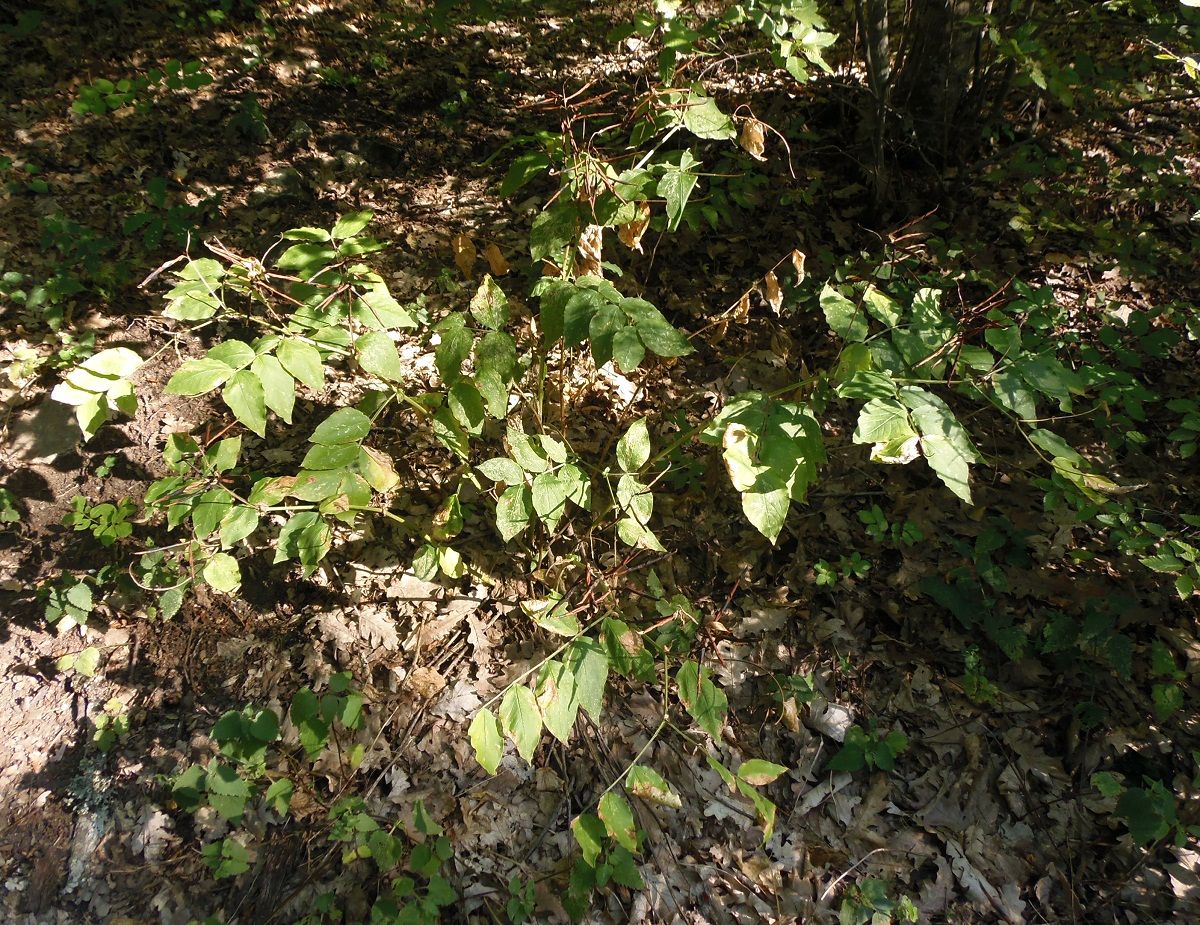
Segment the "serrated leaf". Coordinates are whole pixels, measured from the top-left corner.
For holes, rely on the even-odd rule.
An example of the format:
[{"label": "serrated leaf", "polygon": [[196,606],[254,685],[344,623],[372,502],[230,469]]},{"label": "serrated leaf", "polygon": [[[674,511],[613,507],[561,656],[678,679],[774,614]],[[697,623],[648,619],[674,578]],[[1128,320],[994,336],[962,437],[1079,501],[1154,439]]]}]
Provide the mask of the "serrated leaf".
[{"label": "serrated leaf", "polygon": [[241,505],[237,505],[228,510],[221,520],[219,530],[220,541],[223,548],[231,547],[241,540],[249,536],[257,529],[259,522],[258,512],[252,507]]},{"label": "serrated leaf", "polygon": [[388,335],[381,331],[371,331],[358,337],[355,343],[355,351],[359,365],[364,371],[388,382],[400,382],[403,378],[403,371],[399,355],[394,343]]},{"label": "serrated leaf", "polygon": [[730,140],[737,134],[732,119],[720,109],[714,99],[693,91],[684,103],[682,121],[685,128],[697,137],[708,140]]},{"label": "serrated leaf", "polygon": [[474,342],[474,338],[470,331],[466,329],[461,315],[451,315],[438,326],[439,342],[435,348],[435,365],[442,380],[446,385],[451,385],[460,378],[462,364],[471,353]]},{"label": "serrated leaf", "polygon": [[920,434],[920,449],[930,466],[946,486],[966,503],[972,503],[969,482],[969,464],[978,460],[978,454],[966,432],[947,405],[939,398],[921,389],[906,387],[900,390],[900,398],[910,409],[912,419]]},{"label": "serrated leaf", "polygon": [[531,493],[528,487],[523,484],[514,484],[507,488],[498,499],[496,509],[496,522],[498,531],[505,542],[509,542],[524,531],[528,526],[533,513]]},{"label": "serrated leaf", "polygon": [[552,658],[546,662],[540,674],[537,689],[537,701],[542,713],[544,727],[560,742],[567,744],[576,720],[579,704],[575,697],[575,677],[564,664]]},{"label": "serrated leaf", "polygon": [[561,479],[556,472],[549,471],[538,474],[532,482],[531,498],[534,511],[546,526],[547,530],[553,530],[565,512],[567,499],[572,493],[573,485]]},{"label": "serrated leaf", "polygon": [[490,774],[495,774],[498,768],[503,755],[503,740],[499,724],[494,714],[487,707],[478,711],[469,728],[469,737],[475,752],[476,761]]},{"label": "serrated leaf", "polygon": [[447,395],[447,405],[456,420],[466,433],[477,436],[482,433],[485,415],[483,398],[474,382],[467,378],[461,378],[451,386]]},{"label": "serrated leaf", "polygon": [[316,512],[307,511],[293,514],[281,530],[278,538],[273,562],[277,563],[293,559],[300,560],[304,574],[311,574],[330,548],[331,540],[331,532],[329,527]]},{"label": "serrated leaf", "polygon": [[332,229],[332,236],[334,240],[342,240],[355,236],[365,229],[373,217],[373,212],[369,209],[346,214],[339,219]]},{"label": "serrated leaf", "polygon": [[368,288],[358,292],[353,304],[351,315],[369,329],[380,331],[417,327],[417,323],[413,317],[391,294],[384,282],[375,282]]},{"label": "serrated leaf", "polygon": [[743,491],[741,497],[743,511],[751,525],[773,544],[777,541],[790,509],[790,494],[787,487],[773,473],[767,472],[760,476],[752,490]]},{"label": "serrated leaf", "polygon": [[676,679],[677,692],[680,700],[696,722],[717,741],[721,741],[721,731],[728,708],[727,699],[724,692],[715,687],[708,675],[708,669],[702,669],[695,661],[686,661],[677,672]]},{"label": "serrated leaf", "polygon": [[501,727],[516,746],[519,753],[527,762],[531,760],[539,742],[542,728],[542,720],[534,693],[525,685],[513,685],[507,692],[501,702],[499,716]]},{"label": "serrated leaf", "polygon": [[400,480],[390,457],[386,454],[370,447],[360,447],[357,465],[364,478],[373,490],[380,493],[387,493],[396,488]]},{"label": "serrated leaf", "polygon": [[666,201],[667,222],[667,230],[673,232],[677,230],[688,200],[698,181],[698,176],[692,169],[700,164],[686,148],[678,155],[678,164],[667,164],[656,188],[656,193]]},{"label": "serrated leaf", "polygon": [[249,366],[257,354],[255,350],[243,341],[233,339],[217,344],[207,352],[206,357],[223,363],[236,370],[243,369]]},{"label": "serrated leaf", "polygon": [[603,649],[593,638],[581,638],[572,643],[564,655],[564,663],[574,675],[575,683],[573,700],[595,721],[599,721],[602,713],[604,695],[609,667],[608,658]]},{"label": "serrated leaf", "polygon": [[253,372],[243,369],[234,374],[226,383],[222,392],[223,399],[238,420],[258,436],[265,437],[266,425],[266,408],[264,392],[261,382]]},{"label": "serrated leaf", "polygon": [[571,826],[572,832],[579,847],[584,861],[589,867],[595,867],[602,850],[605,838],[607,837],[604,823],[596,816],[584,813],[572,820]]},{"label": "serrated leaf", "polygon": [[203,493],[197,498],[192,510],[192,519],[193,529],[197,538],[203,540],[215,531],[233,503],[233,496],[223,488],[214,488]]},{"label": "serrated leaf", "polygon": [[293,245],[285,250],[276,261],[276,266],[282,270],[293,273],[306,280],[315,276],[337,257],[337,251],[327,244],[303,242]]},{"label": "serrated leaf", "polygon": [[534,219],[529,238],[531,257],[535,262],[548,258],[559,260],[564,249],[578,238],[578,211],[575,205],[561,196],[552,206],[541,213]]},{"label": "serrated leaf", "polygon": [[281,778],[271,783],[264,796],[266,803],[278,814],[282,816],[287,814],[294,791],[293,782],[287,778]]},{"label": "serrated leaf", "polygon": [[476,468],[488,478],[495,482],[502,482],[508,485],[521,485],[524,481],[524,470],[514,461],[506,457],[495,457],[480,464]]}]

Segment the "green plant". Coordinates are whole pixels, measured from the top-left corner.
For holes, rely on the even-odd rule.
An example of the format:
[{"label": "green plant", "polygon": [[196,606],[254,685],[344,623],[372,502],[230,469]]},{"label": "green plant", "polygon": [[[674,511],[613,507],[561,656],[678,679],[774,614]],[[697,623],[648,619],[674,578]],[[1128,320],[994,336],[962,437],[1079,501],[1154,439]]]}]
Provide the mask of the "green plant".
[{"label": "green plant", "polygon": [[125,704],[118,698],[112,698],[104,704],[102,712],[96,715],[91,721],[93,726],[92,741],[101,752],[107,754],[117,742],[129,732],[130,723]]},{"label": "green plant", "polygon": [[832,757],[826,766],[826,770],[852,772],[865,769],[894,770],[896,758],[908,749],[908,738],[900,731],[894,730],[885,734],[879,732],[872,721],[867,730],[855,724],[848,730],[839,752]]},{"label": "green plant", "polygon": [[1125,825],[1132,840],[1139,845],[1149,845],[1163,841],[1173,834],[1174,843],[1181,847],[1191,838],[1200,837],[1200,826],[1181,823],[1178,816],[1176,795],[1160,781],[1146,778],[1143,787],[1127,786],[1123,775],[1113,772],[1096,772],[1091,779],[1092,784],[1104,797],[1115,800],[1112,811]]},{"label": "green plant", "polygon": [[85,440],[91,439],[102,425],[117,413],[130,415],[136,412],[136,394],[130,378],[142,365],[142,359],[132,350],[121,346],[100,351],[69,371],[51,393],[52,399],[75,407],[76,419]]},{"label": "green plant", "polygon": [[889,541],[894,546],[912,546],[924,539],[924,533],[911,521],[906,519],[902,522],[890,522],[878,504],[861,510],[857,514],[859,521],[865,525],[868,535],[877,542]]},{"label": "green plant", "polygon": [[509,921],[516,925],[520,925],[531,918],[535,909],[535,883],[531,880],[523,882],[520,877],[514,875],[508,882],[509,899],[504,908]]},{"label": "green plant", "polygon": [[18,499],[15,493],[6,488],[0,488],[0,525],[10,525],[20,523],[22,515],[18,503]]},{"label": "green plant", "polygon": [[148,250],[154,250],[166,239],[174,246],[185,245],[206,205],[191,205],[184,202],[169,203],[167,179],[155,176],[146,183],[145,196],[150,205],[150,209],[130,214],[123,223],[123,230],[126,235],[141,231],[143,246]]},{"label": "green plant", "polygon": [[204,71],[202,62],[193,60],[185,63],[172,59],[160,68],[153,68],[141,76],[113,81],[101,77],[81,88],[71,108],[74,113],[103,115],[128,105],[137,104],[143,107],[148,105],[147,97],[151,92],[190,90],[195,90],[214,82],[212,75]]},{"label": "green plant", "polygon": [[889,899],[889,883],[873,878],[867,878],[845,890],[839,910],[839,925],[888,925],[892,923],[915,923],[920,920],[919,911],[910,897],[902,894],[898,900]]},{"label": "green plant", "polygon": [[17,166],[11,157],[5,156],[0,156],[0,173],[10,173],[14,175],[8,179],[5,184],[10,193],[16,194],[26,192],[33,194],[44,194],[49,192],[49,186],[46,180],[39,178],[40,168],[34,163],[26,162]]},{"label": "green plant", "polygon": [[93,505],[83,496],[77,495],[72,500],[72,511],[63,518],[64,525],[71,526],[77,532],[89,532],[99,541],[102,546],[109,547],[132,534],[133,524],[130,519],[138,514],[138,507],[128,499],[123,499],[115,504],[107,502]]}]

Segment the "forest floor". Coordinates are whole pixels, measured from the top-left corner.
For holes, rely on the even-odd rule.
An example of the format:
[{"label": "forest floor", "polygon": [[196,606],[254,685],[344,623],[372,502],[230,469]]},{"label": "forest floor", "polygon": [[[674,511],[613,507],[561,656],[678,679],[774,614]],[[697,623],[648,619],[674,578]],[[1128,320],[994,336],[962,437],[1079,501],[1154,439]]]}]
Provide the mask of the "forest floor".
[{"label": "forest floor", "polygon": [[[292,923],[312,911],[315,896],[334,889],[347,923],[366,919],[371,886],[314,845],[307,827],[250,822],[262,835],[250,874],[214,882],[196,847],[226,824],[174,810],[165,778],[213,749],[209,731],[220,714],[253,702],[281,709],[298,687],[343,669],[355,673],[371,710],[356,784],[377,812],[407,819],[418,799],[448,832],[455,853],[447,875],[460,897],[444,921],[502,921],[512,875],[536,881],[536,921],[566,921],[559,897],[574,846],[568,822],[647,742],[661,711],[649,694],[634,693],[571,746],[544,745],[531,766],[510,755],[491,778],[475,763],[465,729],[476,709],[547,650],[515,608],[530,582],[496,538],[481,528],[470,559],[497,582],[426,582],[409,570],[409,550],[369,538],[343,546],[311,580],[256,575],[235,598],[200,589],[171,621],[150,621],[109,602],[87,629],[107,659],[92,678],[54,668],[82,641],[47,628],[35,590],[66,570],[93,571],[116,559],[62,523],[76,494],[98,502],[141,497],[162,471],[164,436],[225,426],[213,404],[161,393],[176,359],[161,315],[163,283],[137,284],[178,251],[124,230],[127,215],[150,209],[147,182],[167,178],[167,202],[192,207],[186,223],[243,254],[262,254],[286,227],[327,225],[351,209],[374,210],[373,234],[391,244],[376,264],[401,302],[426,294],[431,314],[467,300],[474,287],[455,266],[450,241],[459,234],[498,248],[515,270],[501,282],[521,314],[529,228],[546,191],[506,201],[495,190],[507,159],[488,162],[512,137],[557,127],[554,94],[589,84],[620,88],[643,72],[637,49],[602,40],[619,8],[585,4],[579,16],[539,12],[533,22],[456,28],[451,38],[409,38],[360,0],[325,0],[274,8],[269,30],[251,21],[178,27],[167,13],[62,4],[32,35],[0,35],[6,68],[0,152],[14,161],[0,203],[0,270],[36,282],[67,268],[84,280],[59,331],[94,332],[96,346],[132,345],[150,361],[138,372],[139,410],[81,444],[69,408],[48,400],[59,373],[23,362],[64,347],[63,339],[3,292],[0,482],[19,499],[19,518],[0,537],[0,919],[16,923],[234,923]],[[1016,614],[1120,606],[1119,626],[1150,626],[1178,658],[1190,688],[1200,664],[1196,609],[1153,572],[1071,560],[1073,523],[1043,507],[1041,494],[985,468],[974,509],[959,509],[927,471],[871,467],[849,447],[774,548],[764,543],[704,473],[661,512],[672,555],[653,564],[706,615],[706,653],[731,702],[731,750],[790,768],[770,789],[780,818],[765,846],[749,806],[729,797],[718,775],[677,743],[658,739],[645,755],[679,790],[683,809],[641,808],[643,892],[616,888],[597,896],[595,922],[834,922],[851,886],[873,877],[935,922],[1136,922],[1200,920],[1200,851],[1164,843],[1147,853],[1130,844],[1089,775],[1100,767],[1167,780],[1194,773],[1187,756],[1200,737],[1187,709],[1165,734],[1154,722],[1148,681],[1061,671],[1049,661],[982,652],[996,695],[986,704],[963,689],[963,654],[979,640],[919,590],[923,578],[949,575],[981,543],[999,542],[1008,604]],[[828,131],[837,114],[776,84],[728,73],[721,90],[791,137],[795,177],[779,149],[763,167],[755,205],[737,225],[650,259],[633,281],[682,327],[698,329],[793,247],[821,261],[873,245],[872,224],[904,237],[983,241],[971,259],[1088,307],[1119,302],[1131,311],[1200,294],[1197,281],[1142,273],[1046,236],[1031,244],[1011,232],[997,187],[962,185],[931,219],[916,182],[887,218],[875,219],[848,149]],[[599,445],[614,422],[599,393],[670,402],[678,382],[711,383],[713,399],[739,382],[766,389],[829,353],[822,327],[755,308],[719,348],[733,368],[711,349],[648,373],[648,383],[596,372],[571,413]],[[101,116],[71,113],[80,86],[170,59],[202,60],[215,83]],[[892,772],[821,772],[852,723],[903,731],[910,745]],[[875,504],[925,537],[911,546],[872,538],[857,514]],[[806,706],[779,702],[762,674],[815,675],[818,695]],[[870,571],[818,587],[813,564],[861,549]],[[93,744],[97,718],[115,698],[131,727],[106,754]],[[1155,372],[1161,383],[1185,382],[1199,361],[1194,348]],[[1200,495],[1196,467],[1150,490]],[[1075,706],[1086,699],[1108,715],[1098,734],[1081,723]],[[435,504],[435,486],[415,486],[409,509]],[[348,784],[334,766],[316,770],[334,792]],[[35,164],[46,188],[24,187],[23,164]],[[260,459],[295,455],[296,447],[260,445]],[[1082,218],[1107,206],[1080,200],[1072,206]],[[1035,461],[1006,446],[1013,467]]]}]

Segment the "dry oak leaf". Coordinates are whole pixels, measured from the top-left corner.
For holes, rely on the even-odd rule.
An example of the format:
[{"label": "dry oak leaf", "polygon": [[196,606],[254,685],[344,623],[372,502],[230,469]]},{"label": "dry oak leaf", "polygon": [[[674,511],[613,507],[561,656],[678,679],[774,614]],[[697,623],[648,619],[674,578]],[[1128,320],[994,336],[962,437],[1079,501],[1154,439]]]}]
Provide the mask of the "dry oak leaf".
[{"label": "dry oak leaf", "polygon": [[510,270],[508,263],[495,243],[489,243],[484,252],[484,257],[489,265],[490,271],[493,276],[503,276],[508,274]]},{"label": "dry oak leaf", "polygon": [[648,202],[643,202],[638,205],[639,218],[622,224],[618,226],[618,237],[622,244],[635,251],[642,252],[641,240],[650,222],[651,209]]},{"label": "dry oak leaf", "polygon": [[576,276],[602,276],[602,269],[601,264],[603,227],[598,225],[589,225],[582,232],[578,243],[574,271]]},{"label": "dry oak leaf", "polygon": [[764,160],[765,140],[764,124],[751,116],[743,122],[738,141],[739,145],[753,157],[759,160]]},{"label": "dry oak leaf", "polygon": [[452,239],[451,246],[455,264],[468,279],[473,278],[473,270],[477,255],[476,249],[470,237],[459,233]]}]

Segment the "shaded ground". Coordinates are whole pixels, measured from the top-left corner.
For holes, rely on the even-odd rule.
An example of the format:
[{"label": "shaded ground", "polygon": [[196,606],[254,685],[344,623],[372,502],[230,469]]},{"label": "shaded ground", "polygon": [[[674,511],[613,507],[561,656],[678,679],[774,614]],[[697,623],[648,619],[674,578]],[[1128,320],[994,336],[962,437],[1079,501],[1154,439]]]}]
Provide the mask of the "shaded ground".
[{"label": "shaded ground", "polygon": [[[749,805],[734,799],[685,739],[656,739],[643,756],[681,791],[684,810],[638,807],[648,838],[641,893],[616,887],[596,900],[596,920],[624,922],[834,921],[843,889],[869,875],[910,896],[930,922],[1187,921],[1199,915],[1195,845],[1143,853],[1127,841],[1088,779],[1099,768],[1169,780],[1194,774],[1185,750],[1200,746],[1191,711],[1156,725],[1144,675],[1125,683],[1095,667],[982,652],[999,699],[983,705],[963,691],[963,653],[980,642],[918,588],[961,567],[983,533],[1000,534],[1006,605],[1019,619],[1107,612],[1143,646],[1165,639],[1191,679],[1200,666],[1194,601],[1179,602],[1164,579],[1102,558],[1073,562],[1074,527],[997,469],[966,516],[927,471],[869,470],[842,425],[835,466],[773,549],[743,522],[716,459],[696,456],[685,480],[659,503],[669,559],[636,563],[621,590],[652,565],[704,613],[703,652],[730,698],[729,755],[770,758],[792,770],[769,790],[780,809],[776,835],[763,847]],[[96,628],[109,659],[95,679],[56,673],[52,661],[83,642],[47,632],[31,590],[63,570],[102,567],[95,548],[60,524],[75,492],[97,501],[139,496],[159,465],[165,433],[222,426],[208,404],[159,394],[176,360],[168,350],[138,372],[139,411],[81,448],[48,391],[56,374],[12,375],[19,346],[41,346],[45,327],[11,299],[4,302],[9,371],[3,484],[19,497],[22,517],[0,547],[6,619],[0,628],[0,907],[11,921],[187,921],[219,912],[227,922],[296,922],[319,893],[336,889],[348,922],[364,918],[377,885],[315,840],[312,824],[343,772],[319,765],[287,827],[251,819],[260,841],[253,871],[228,883],[211,881],[196,847],[225,830],[220,820],[173,811],[164,776],[214,749],[207,735],[220,713],[251,701],[281,708],[299,686],[348,668],[362,684],[370,712],[357,784],[378,816],[407,820],[418,798],[446,828],[456,850],[449,877],[462,898],[446,920],[503,921],[511,875],[536,880],[537,920],[561,918],[562,883],[574,847],[568,825],[649,741],[661,715],[654,689],[633,688],[586,737],[543,745],[532,767],[511,754],[490,779],[474,764],[464,728],[477,707],[547,652],[515,606],[530,585],[480,517],[468,527],[473,561],[502,582],[443,588],[408,572],[413,541],[384,535],[345,545],[313,582],[293,581],[259,563],[242,600],[201,592],[168,624],[110,611]],[[11,191],[0,206],[2,268],[38,280],[67,265],[84,289],[63,301],[69,318],[105,346],[166,344],[156,295],[135,285],[176,250],[174,241],[148,248],[121,223],[144,206],[147,179],[168,177],[170,202],[195,206],[194,227],[245,253],[261,252],[288,226],[326,225],[347,209],[373,208],[379,236],[394,242],[380,266],[400,300],[427,293],[434,313],[470,295],[453,267],[449,240],[458,233],[498,246],[522,275],[529,223],[546,189],[514,206],[494,194],[500,167],[482,163],[515,135],[555,125],[556,111],[538,109],[549,87],[631,82],[643,64],[635,53],[576,60],[605,33],[607,8],[538,13],[534,26],[462,27],[448,38],[407,38],[398,21],[360,3],[272,7],[271,30],[240,19],[212,29],[107,8],[84,20],[55,12],[33,36],[3,38],[12,68],[0,153],[38,165],[49,192]],[[722,92],[749,100],[786,135],[826,141],[795,153],[796,180],[779,157],[762,168],[767,182],[722,238],[685,236],[629,267],[628,286],[649,293],[680,325],[697,330],[793,246],[808,254],[814,279],[872,240],[866,190],[844,149],[819,134],[828,112],[729,76]],[[1056,284],[1056,297],[1088,307],[1118,299],[1135,309],[1163,298],[1195,299],[1197,284],[1126,260],[1118,272],[1064,230],[1022,239],[986,190],[912,229],[926,191],[918,177],[890,221],[932,263],[950,235],[990,243],[961,261]],[[572,442],[600,447],[617,424],[603,390],[619,393],[631,414],[672,396],[675,382],[709,383],[714,398],[747,386],[770,389],[830,354],[825,330],[754,306],[750,320],[682,364],[649,371],[642,390],[598,376],[571,411]],[[81,81],[135,72],[171,57],[203,59],[216,83],[102,117],[67,115]],[[852,722],[905,731],[912,744],[893,774],[827,774],[821,770]],[[874,502],[928,538],[913,547],[873,541],[855,515]],[[96,719],[114,696],[130,715],[132,730],[106,755],[90,744]],[[824,589],[815,584],[813,564],[862,549],[871,572]],[[819,696],[806,707],[780,701],[767,675],[815,673]],[[1149,373],[1166,390],[1195,370],[1195,347]],[[61,212],[84,227],[44,238],[32,219]],[[1109,717],[1099,732],[1082,726],[1074,707],[1091,700]],[[1152,458],[1126,458],[1124,478],[1155,480]],[[1000,433],[984,451],[1032,468]],[[1196,495],[1195,472],[1148,490]],[[434,510],[438,485],[418,484],[408,502]],[[1187,254],[1187,233],[1168,223],[1156,231]],[[1095,162],[1097,191],[1120,164]],[[1060,202],[1082,221],[1095,202]],[[509,296],[520,300],[529,280],[514,279]]]}]

